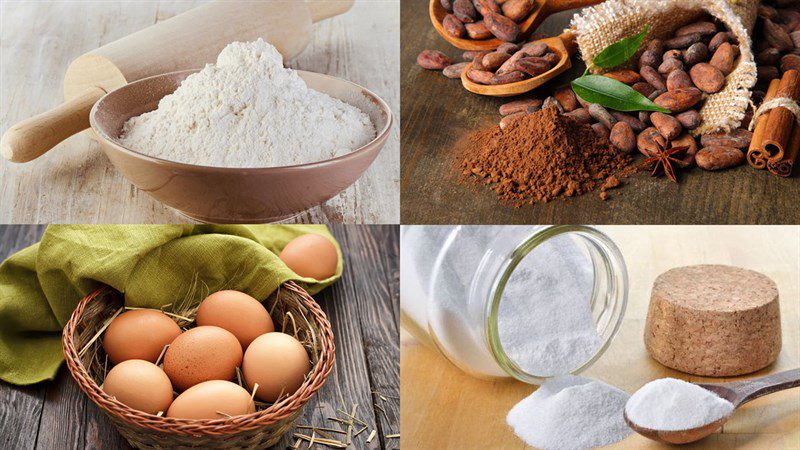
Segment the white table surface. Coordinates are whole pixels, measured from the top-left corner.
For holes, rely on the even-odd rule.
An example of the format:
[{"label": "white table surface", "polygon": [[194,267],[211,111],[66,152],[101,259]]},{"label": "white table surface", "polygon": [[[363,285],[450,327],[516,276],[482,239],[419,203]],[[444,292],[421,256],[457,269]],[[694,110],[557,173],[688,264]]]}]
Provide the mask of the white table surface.
[{"label": "white table surface", "polygon": [[[4,131],[17,122],[55,106],[63,99],[62,83],[67,64],[82,54],[203,3],[196,0],[170,1],[90,1],[86,0],[20,1],[1,0],[0,6],[0,131]],[[287,62],[290,67],[329,74],[350,80],[375,92],[389,104],[396,118],[389,140],[374,164],[354,185],[326,203],[294,218],[292,222],[338,223],[399,223],[399,0],[358,0],[353,8],[346,14],[315,24],[313,40],[301,55]],[[85,132],[68,139],[37,160],[22,165],[0,160],[0,223],[180,223],[189,220],[137,189],[120,174]]]}]

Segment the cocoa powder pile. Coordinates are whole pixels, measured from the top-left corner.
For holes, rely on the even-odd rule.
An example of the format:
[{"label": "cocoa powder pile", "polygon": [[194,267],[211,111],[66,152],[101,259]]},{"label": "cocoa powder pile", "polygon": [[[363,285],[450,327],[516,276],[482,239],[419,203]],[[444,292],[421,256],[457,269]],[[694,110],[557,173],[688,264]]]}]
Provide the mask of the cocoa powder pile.
[{"label": "cocoa powder pile", "polygon": [[572,197],[600,189],[602,200],[606,198],[605,190],[620,186],[619,179],[637,171],[630,157],[615,150],[606,138],[598,138],[588,125],[581,125],[566,117],[560,115],[556,107],[550,106],[536,112],[514,119],[505,129],[495,126],[478,131],[470,136],[463,149],[462,170],[469,179],[479,179],[497,193],[501,201],[518,206],[525,203],[545,202],[560,197]]}]

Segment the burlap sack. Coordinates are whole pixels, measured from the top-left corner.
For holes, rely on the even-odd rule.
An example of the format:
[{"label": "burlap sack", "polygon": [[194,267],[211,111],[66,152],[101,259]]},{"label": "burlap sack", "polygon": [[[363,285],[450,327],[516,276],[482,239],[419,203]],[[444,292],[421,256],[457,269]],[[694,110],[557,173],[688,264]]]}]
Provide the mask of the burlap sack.
[{"label": "burlap sack", "polygon": [[[637,34],[647,24],[652,25],[644,42],[654,38],[669,38],[677,28],[696,20],[706,12],[719,19],[736,37],[740,44],[741,55],[733,72],[728,76],[723,91],[708,95],[700,113],[703,122],[692,134],[699,135],[722,130],[727,131],[738,128],[750,103],[751,89],[756,81],[757,73],[751,48],[750,34],[756,19],[760,0],[609,0],[599,5],[584,10],[573,18],[572,25],[577,31],[577,40],[583,60],[588,63],[607,46],[623,38]],[[629,61],[629,66],[636,66],[639,53]]]}]

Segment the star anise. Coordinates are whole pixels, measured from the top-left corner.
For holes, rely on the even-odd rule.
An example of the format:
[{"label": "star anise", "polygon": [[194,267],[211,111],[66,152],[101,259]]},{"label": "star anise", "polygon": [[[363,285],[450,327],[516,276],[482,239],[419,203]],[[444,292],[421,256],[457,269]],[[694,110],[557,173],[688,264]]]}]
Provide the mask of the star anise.
[{"label": "star anise", "polygon": [[655,176],[662,172],[672,181],[677,183],[677,179],[673,163],[682,166],[682,161],[672,156],[688,150],[689,146],[669,147],[669,141],[664,145],[656,140],[657,149],[654,155],[645,160],[641,165],[647,167],[651,172],[651,176]]}]

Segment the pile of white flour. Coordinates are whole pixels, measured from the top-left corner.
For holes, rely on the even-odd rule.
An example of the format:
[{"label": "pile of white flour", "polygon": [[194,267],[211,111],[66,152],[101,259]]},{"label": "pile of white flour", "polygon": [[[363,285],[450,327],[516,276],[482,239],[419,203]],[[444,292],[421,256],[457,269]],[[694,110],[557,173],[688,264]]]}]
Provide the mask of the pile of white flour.
[{"label": "pile of white flour", "polygon": [[188,77],[174,93],[163,98],[156,110],[130,119],[125,123],[120,141],[124,146],[148,155],[168,160],[198,165],[224,167],[269,167],[308,163],[337,157],[363,146],[375,137],[376,131],[368,116],[356,107],[309,88],[294,70],[284,68],[282,57],[275,47],[260,39],[249,43],[233,42],[219,54],[216,64],[209,64],[201,71]]}]

